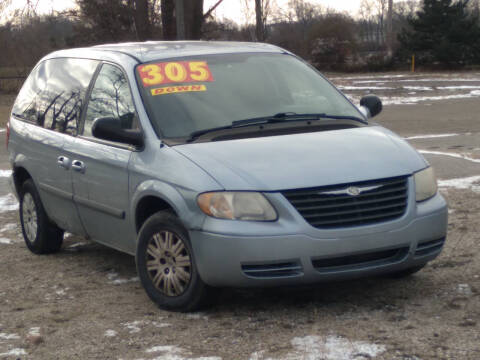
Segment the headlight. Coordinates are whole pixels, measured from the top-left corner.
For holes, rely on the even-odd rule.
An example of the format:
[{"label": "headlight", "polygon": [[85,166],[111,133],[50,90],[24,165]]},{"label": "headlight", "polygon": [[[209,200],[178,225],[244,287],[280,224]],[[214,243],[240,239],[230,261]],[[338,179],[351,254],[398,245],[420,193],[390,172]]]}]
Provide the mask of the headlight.
[{"label": "headlight", "polygon": [[437,192],[437,183],[433,168],[430,167],[414,174],[415,185],[416,191],[416,200],[417,202],[426,200],[434,196]]},{"label": "headlight", "polygon": [[223,219],[251,221],[273,221],[277,219],[277,215],[275,210],[266,198],[262,194],[254,192],[213,192],[200,194],[196,200],[201,210],[206,214],[213,217]]}]

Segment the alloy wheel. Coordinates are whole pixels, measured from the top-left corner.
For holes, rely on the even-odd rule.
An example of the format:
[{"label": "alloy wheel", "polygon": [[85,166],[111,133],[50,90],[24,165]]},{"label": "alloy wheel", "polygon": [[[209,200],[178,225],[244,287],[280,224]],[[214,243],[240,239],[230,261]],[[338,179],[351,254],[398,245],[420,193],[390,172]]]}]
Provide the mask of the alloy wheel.
[{"label": "alloy wheel", "polygon": [[147,245],[146,260],[147,271],[155,287],[165,295],[171,297],[179,296],[184,293],[190,283],[192,266],[191,257],[187,248],[181,238],[174,233],[169,231],[163,231],[155,234],[151,237]]},{"label": "alloy wheel", "polygon": [[38,227],[38,222],[37,211],[35,203],[33,197],[30,193],[26,193],[23,197],[22,208],[22,215],[25,232],[28,239],[32,244],[36,240]]}]

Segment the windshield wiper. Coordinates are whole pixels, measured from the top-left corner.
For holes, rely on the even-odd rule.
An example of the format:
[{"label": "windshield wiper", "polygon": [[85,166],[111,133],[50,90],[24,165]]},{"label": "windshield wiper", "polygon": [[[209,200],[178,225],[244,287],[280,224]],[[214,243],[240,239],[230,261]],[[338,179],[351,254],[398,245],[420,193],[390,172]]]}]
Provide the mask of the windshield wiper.
[{"label": "windshield wiper", "polygon": [[192,142],[201,136],[208,133],[215,132],[223,130],[231,129],[235,128],[231,125],[226,126],[218,127],[206,129],[195,131],[191,133],[186,141],[187,142]]},{"label": "windshield wiper", "polygon": [[322,113],[316,113],[298,114],[290,112],[285,113],[278,113],[272,116],[253,118],[235,121],[230,125],[207,129],[199,130],[191,133],[186,142],[191,142],[208,133],[251,126],[275,123],[299,121],[307,121],[327,119],[352,120],[367,124],[365,120],[355,116],[333,115]]},{"label": "windshield wiper", "polygon": [[290,112],[286,113],[279,113],[272,116],[233,121],[232,125],[234,128],[238,127],[263,124],[283,122],[296,121],[306,121],[326,119],[353,120],[366,124],[366,121],[358,117],[353,116],[335,115],[331,115],[324,113],[314,113],[298,114]]}]

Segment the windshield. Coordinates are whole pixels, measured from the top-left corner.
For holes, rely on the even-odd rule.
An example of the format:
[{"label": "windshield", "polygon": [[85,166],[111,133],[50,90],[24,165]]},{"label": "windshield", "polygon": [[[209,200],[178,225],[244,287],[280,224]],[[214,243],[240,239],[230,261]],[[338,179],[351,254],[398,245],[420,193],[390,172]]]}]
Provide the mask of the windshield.
[{"label": "windshield", "polygon": [[291,114],[328,114],[338,116],[363,118],[357,109],[337,90],[311,67],[291,55],[285,54],[252,54],[229,54],[198,56],[190,58],[157,61],[137,66],[136,71],[138,83],[152,123],[159,136],[166,138],[182,138],[199,131],[228,126],[235,121],[270,116],[281,113]]}]

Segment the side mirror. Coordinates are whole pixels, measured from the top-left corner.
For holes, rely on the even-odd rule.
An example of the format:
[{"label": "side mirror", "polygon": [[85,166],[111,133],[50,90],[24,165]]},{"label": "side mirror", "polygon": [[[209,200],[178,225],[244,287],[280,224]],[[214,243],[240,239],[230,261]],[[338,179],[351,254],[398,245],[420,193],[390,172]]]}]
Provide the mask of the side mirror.
[{"label": "side mirror", "polygon": [[363,97],[360,102],[360,106],[365,108],[368,112],[367,117],[368,117],[372,118],[376,116],[382,111],[383,107],[381,100],[376,96],[374,95],[368,95],[364,97]]},{"label": "side mirror", "polygon": [[102,117],[94,120],[92,127],[92,135],[97,138],[105,140],[123,143],[133,145],[139,147],[143,146],[143,138],[141,130],[125,129],[121,127],[120,119],[112,117]]}]

